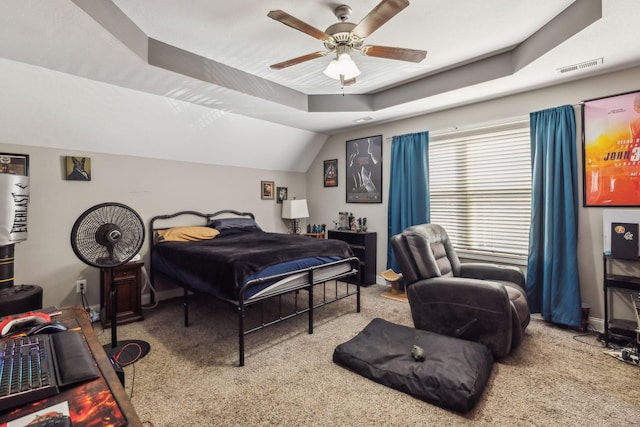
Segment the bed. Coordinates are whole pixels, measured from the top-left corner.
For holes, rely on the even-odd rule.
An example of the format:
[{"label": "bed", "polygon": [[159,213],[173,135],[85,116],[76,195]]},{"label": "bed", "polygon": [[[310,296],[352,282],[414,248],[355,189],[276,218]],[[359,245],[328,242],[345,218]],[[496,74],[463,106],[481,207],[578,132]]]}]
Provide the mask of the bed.
[{"label": "bed", "polygon": [[[239,366],[244,366],[245,336],[249,334],[292,317],[304,314],[308,314],[308,333],[313,333],[313,309],[350,297],[355,297],[356,312],[360,312],[359,262],[345,242],[332,239],[317,239],[298,235],[264,232],[256,222],[253,214],[231,210],[222,210],[211,214],[206,214],[195,211],[184,211],[153,217],[150,221],[150,280],[153,285],[158,275],[166,276],[183,288],[184,324],[189,326],[189,294],[204,292],[236,307],[238,315],[238,336]],[[279,304],[276,319],[262,319],[257,325],[245,326],[246,308],[259,304],[262,310],[268,304]],[[291,311],[283,310],[281,296],[295,293],[295,305]],[[309,298],[298,305],[298,295],[304,290]],[[327,292],[326,282],[335,282],[334,292]],[[314,298],[314,289],[322,289],[322,297]]]}]

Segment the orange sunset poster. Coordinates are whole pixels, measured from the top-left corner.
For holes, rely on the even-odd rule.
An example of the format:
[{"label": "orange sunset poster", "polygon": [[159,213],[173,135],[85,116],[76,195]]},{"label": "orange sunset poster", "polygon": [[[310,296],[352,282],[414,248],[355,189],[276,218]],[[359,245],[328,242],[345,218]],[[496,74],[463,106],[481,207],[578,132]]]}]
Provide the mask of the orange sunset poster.
[{"label": "orange sunset poster", "polygon": [[584,169],[584,206],[631,206],[640,205],[640,92],[634,92],[586,101],[583,105]]}]

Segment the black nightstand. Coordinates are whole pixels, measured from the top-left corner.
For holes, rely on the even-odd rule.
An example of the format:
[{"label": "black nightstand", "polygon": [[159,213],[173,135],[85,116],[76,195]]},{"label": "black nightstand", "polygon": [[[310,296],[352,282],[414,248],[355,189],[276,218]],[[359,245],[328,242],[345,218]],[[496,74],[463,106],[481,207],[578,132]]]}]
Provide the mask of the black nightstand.
[{"label": "black nightstand", "polygon": [[377,233],[373,232],[357,232],[345,230],[328,230],[328,238],[342,240],[349,244],[354,254],[360,260],[360,286],[367,286],[376,283],[376,267]]}]

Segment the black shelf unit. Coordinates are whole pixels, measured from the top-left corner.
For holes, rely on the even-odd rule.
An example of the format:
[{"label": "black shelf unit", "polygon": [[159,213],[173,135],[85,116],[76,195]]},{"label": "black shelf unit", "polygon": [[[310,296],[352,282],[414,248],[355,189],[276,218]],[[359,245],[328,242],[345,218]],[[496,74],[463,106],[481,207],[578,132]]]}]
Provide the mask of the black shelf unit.
[{"label": "black shelf unit", "polygon": [[[605,347],[609,345],[609,341],[614,339],[623,340],[632,340],[636,334],[635,330],[640,327],[635,321],[610,319],[609,304],[609,291],[613,289],[620,289],[640,292],[640,277],[635,275],[619,274],[610,273],[610,263],[613,261],[624,263],[637,263],[640,267],[640,258],[632,260],[614,258],[609,254],[603,253],[603,281],[604,303],[604,333],[603,335]],[[638,301],[635,306],[638,311]]]},{"label": "black shelf unit", "polygon": [[354,254],[360,260],[360,286],[367,286],[376,283],[376,266],[377,236],[377,232],[357,232],[346,230],[329,230],[327,235],[329,239],[336,239],[344,241],[349,244]]}]

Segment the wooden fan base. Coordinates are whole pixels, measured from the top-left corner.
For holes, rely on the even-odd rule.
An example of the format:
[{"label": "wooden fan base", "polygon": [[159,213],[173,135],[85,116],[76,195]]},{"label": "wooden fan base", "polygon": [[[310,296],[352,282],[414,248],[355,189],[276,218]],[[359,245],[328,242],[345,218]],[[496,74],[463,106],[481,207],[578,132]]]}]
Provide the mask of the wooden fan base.
[{"label": "wooden fan base", "polygon": [[403,302],[408,302],[407,296],[405,291],[400,292],[399,287],[399,282],[402,277],[402,274],[396,273],[391,269],[389,269],[381,273],[381,275],[391,286],[391,291],[382,292],[381,296],[387,298]]}]

